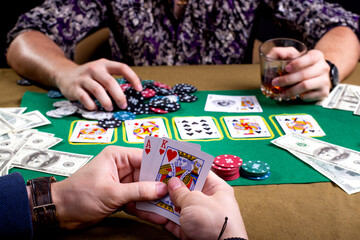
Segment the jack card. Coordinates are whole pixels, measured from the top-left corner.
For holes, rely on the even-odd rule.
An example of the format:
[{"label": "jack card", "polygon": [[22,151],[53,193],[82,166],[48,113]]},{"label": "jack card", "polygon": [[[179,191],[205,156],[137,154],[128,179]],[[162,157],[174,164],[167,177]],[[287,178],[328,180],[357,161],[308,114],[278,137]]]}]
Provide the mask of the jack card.
[{"label": "jack card", "polygon": [[70,138],[70,142],[87,143],[110,143],[114,132],[114,128],[110,128],[106,129],[99,126],[97,121],[78,121]]},{"label": "jack card", "polygon": [[224,120],[226,124],[228,130],[232,138],[247,138],[266,137],[270,137],[271,133],[265,123],[264,119],[260,116],[238,116],[236,117],[224,117]]},{"label": "jack card", "polygon": [[168,133],[165,126],[164,121],[162,118],[150,118],[148,119],[144,119],[126,120],[125,122],[125,126],[127,135],[127,139],[129,142],[140,143],[144,142],[145,138],[145,137],[149,136],[158,137],[168,137]]},{"label": "jack card", "polygon": [[295,133],[306,136],[324,136],[326,135],[314,118],[310,115],[302,114],[304,115],[281,115],[275,116],[276,119],[283,130],[285,134]]}]

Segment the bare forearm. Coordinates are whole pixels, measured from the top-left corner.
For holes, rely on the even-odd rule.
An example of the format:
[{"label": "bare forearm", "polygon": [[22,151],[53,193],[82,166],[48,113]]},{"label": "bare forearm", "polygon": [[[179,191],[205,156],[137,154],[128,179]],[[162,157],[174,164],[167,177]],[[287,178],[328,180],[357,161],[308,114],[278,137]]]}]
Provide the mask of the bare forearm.
[{"label": "bare forearm", "polygon": [[323,36],[317,44],[316,43],[315,49],[322,51],[324,54],[326,59],[330,61],[336,65],[339,71],[340,79],[341,81],[351,74],[355,68],[359,60],[360,56],[360,48],[359,41],[356,35],[349,28],[345,27],[336,27],[331,30]]},{"label": "bare forearm", "polygon": [[27,78],[48,86],[57,86],[56,81],[57,76],[64,69],[76,67],[75,63],[67,59],[60,47],[59,47],[50,39],[42,33],[35,31],[27,31],[16,37],[10,45],[7,55],[8,64],[20,75]]}]

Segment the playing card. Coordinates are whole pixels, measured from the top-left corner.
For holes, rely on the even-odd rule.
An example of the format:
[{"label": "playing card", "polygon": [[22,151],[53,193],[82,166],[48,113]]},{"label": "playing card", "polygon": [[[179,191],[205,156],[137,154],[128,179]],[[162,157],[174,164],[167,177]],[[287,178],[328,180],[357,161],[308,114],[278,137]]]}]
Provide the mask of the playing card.
[{"label": "playing card", "polygon": [[176,126],[181,138],[182,139],[186,140],[191,139],[213,139],[220,138],[221,136],[220,132],[214,121],[212,117],[175,117],[174,119]]},{"label": "playing card", "polygon": [[262,109],[256,97],[257,96],[236,96],[222,95],[208,94],[207,99],[205,106],[205,111],[221,112],[262,112]]},{"label": "playing card", "polygon": [[264,137],[270,137],[271,133],[268,128],[266,124],[264,119],[260,116],[239,116],[235,117],[224,117],[224,120],[226,124],[228,130],[232,138],[243,138]]},{"label": "playing card", "polygon": [[275,116],[276,119],[283,130],[285,134],[294,133],[295,133],[307,136],[324,136],[326,135],[314,118],[310,115],[302,114],[304,115],[279,115]]},{"label": "playing card", "polygon": [[110,143],[114,132],[113,128],[104,129],[98,125],[97,121],[78,121],[73,131],[69,141],[71,142],[90,143]]},{"label": "playing card", "polygon": [[[156,167],[157,171],[155,173],[152,180],[160,181],[166,183],[172,177],[177,177],[184,182],[185,185],[191,190],[197,190],[201,191],[211,167],[214,157],[197,149],[176,141],[168,141],[168,139],[163,139],[158,146],[158,151],[154,151],[153,159],[158,159],[161,161],[154,161],[160,163],[156,166],[153,163],[152,167]],[[137,208],[148,211],[155,212],[160,215],[164,216],[178,224],[179,224],[179,212],[172,203],[170,198],[168,195],[159,200],[151,202],[141,202],[137,203]]]},{"label": "playing card", "polygon": [[201,149],[201,145],[187,142],[180,142],[167,138],[162,138],[147,136],[145,139],[144,143],[142,159],[140,173],[139,180],[142,181],[151,180],[153,179],[154,171],[158,170],[154,167],[152,167],[153,164],[157,166],[158,165],[155,161],[154,155],[155,151],[163,151],[165,150],[159,148],[159,144],[165,142],[165,144],[169,142],[178,142],[178,144],[182,144],[186,146],[192,147],[200,150]]},{"label": "playing card", "polygon": [[148,119],[143,119],[127,120],[125,121],[125,125],[127,136],[127,141],[130,142],[140,142],[138,143],[144,142],[144,140],[146,136],[160,137],[168,137],[168,133],[165,126],[164,121],[162,118],[150,118]]}]

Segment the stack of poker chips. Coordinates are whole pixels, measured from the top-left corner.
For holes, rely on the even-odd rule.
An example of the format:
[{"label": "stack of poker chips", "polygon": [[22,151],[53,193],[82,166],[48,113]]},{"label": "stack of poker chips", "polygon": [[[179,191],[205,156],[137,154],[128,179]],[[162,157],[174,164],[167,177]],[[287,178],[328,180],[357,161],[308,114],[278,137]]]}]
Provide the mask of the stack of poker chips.
[{"label": "stack of poker chips", "polygon": [[212,171],[215,173],[224,180],[226,181],[230,181],[238,179],[240,176],[239,169],[242,165],[243,162],[241,158],[237,156],[233,155],[229,155],[225,154],[226,155],[220,155],[215,158],[213,163],[212,166]]},{"label": "stack of poker chips", "polygon": [[258,160],[254,160],[256,161],[247,161],[242,164],[240,171],[241,176],[248,179],[255,180],[265,180],[269,178],[271,173],[270,171],[270,167],[268,163]]}]

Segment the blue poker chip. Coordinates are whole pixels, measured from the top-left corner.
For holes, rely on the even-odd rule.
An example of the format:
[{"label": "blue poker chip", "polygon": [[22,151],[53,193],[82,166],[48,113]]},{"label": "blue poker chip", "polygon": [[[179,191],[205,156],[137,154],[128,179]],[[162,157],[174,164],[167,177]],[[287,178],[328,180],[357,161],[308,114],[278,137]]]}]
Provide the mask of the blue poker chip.
[{"label": "blue poker chip", "polygon": [[49,90],[48,94],[47,95],[48,97],[53,98],[59,98],[63,97],[62,93],[58,90]]},{"label": "blue poker chip", "polygon": [[127,111],[118,111],[113,114],[113,117],[122,121],[128,120],[132,120],[136,118],[136,115],[134,113]]},{"label": "blue poker chip", "polygon": [[269,178],[271,174],[271,173],[269,170],[265,175],[259,176],[251,176],[246,173],[242,168],[240,171],[240,176],[251,180],[265,180]]}]

